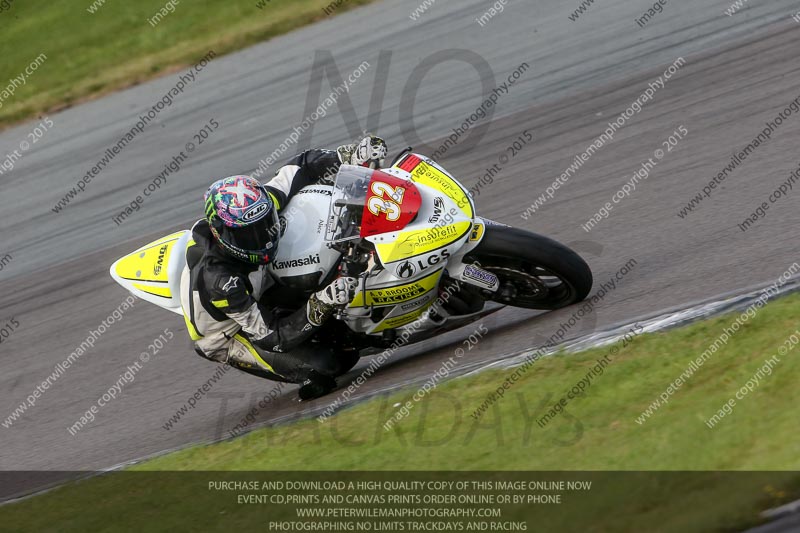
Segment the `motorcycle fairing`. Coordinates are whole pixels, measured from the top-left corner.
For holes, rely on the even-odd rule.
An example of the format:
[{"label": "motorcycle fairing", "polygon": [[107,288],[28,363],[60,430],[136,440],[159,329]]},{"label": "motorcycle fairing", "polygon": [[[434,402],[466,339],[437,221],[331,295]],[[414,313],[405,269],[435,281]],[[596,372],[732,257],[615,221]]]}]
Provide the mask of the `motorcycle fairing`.
[{"label": "motorcycle fairing", "polygon": [[180,300],[180,285],[181,273],[186,263],[184,252],[191,237],[191,232],[187,230],[174,233],[152,242],[116,261],[110,268],[111,277],[136,296],[177,314],[183,315]]},{"label": "motorcycle fairing", "polygon": [[472,229],[473,225],[470,220],[462,220],[452,224],[440,227],[417,229],[370,238],[367,238],[375,245],[376,251],[381,261],[386,264],[421,255],[429,254],[450,246],[458,247]]},{"label": "motorcycle fairing", "polygon": [[[291,286],[304,285],[306,279],[317,281],[325,278],[338,262],[340,254],[324,245],[327,218],[334,187],[318,184],[303,188],[279,214],[283,229],[278,250],[268,267],[271,272],[282,284]],[[308,286],[309,290],[317,288]]]},{"label": "motorcycle fairing", "polygon": [[[366,292],[359,292],[348,308],[348,313],[353,324],[358,324],[357,328],[369,334],[376,334],[388,329],[400,328],[413,322],[422,316],[433,304],[437,295],[437,291],[444,268],[439,269],[416,281],[399,283],[395,281],[390,285],[383,285],[379,288],[370,287]],[[372,312],[375,307],[388,311],[384,316],[376,321]],[[385,270],[378,278],[391,280],[392,276]]]},{"label": "motorcycle fairing", "polygon": [[[395,329],[409,324],[413,322],[423,315],[431,306],[435,301],[437,295],[437,291],[429,291],[423,296],[412,301],[398,305],[377,324],[367,331],[370,333],[378,333],[388,329]],[[407,309],[413,309],[410,313]]]},{"label": "motorcycle fairing", "polygon": [[[397,180],[416,183],[424,201],[416,218],[401,230],[369,236],[364,239],[374,244],[379,260],[391,271],[394,267],[393,263],[411,258],[417,258],[422,269],[426,268],[425,263],[440,254],[458,250],[467,240],[467,236],[473,231],[474,207],[471,198],[465,189],[434,162],[416,154],[409,154],[396,163],[392,168],[381,171],[381,175],[389,174]],[[482,236],[478,235],[474,239],[478,242]]]},{"label": "motorcycle fairing", "polygon": [[364,237],[401,230],[409,224],[418,214],[422,201],[419,191],[412,182],[375,170],[372,174],[368,187],[366,199],[363,210],[361,231],[359,236]]},{"label": "motorcycle fairing", "polygon": [[470,234],[469,241],[472,242],[479,242],[482,240],[485,229],[485,224],[481,222],[476,222],[474,225],[472,230]]},{"label": "motorcycle fairing", "polygon": [[409,154],[399,161],[395,167],[408,173],[412,181],[440,191],[449,197],[461,211],[465,217],[472,219],[475,214],[473,202],[468,192],[451,176],[441,167],[433,161],[416,154]]},{"label": "motorcycle fairing", "polygon": [[373,286],[370,282],[370,287],[366,291],[360,290],[349,305],[348,308],[391,306],[417,299],[437,287],[444,269],[441,268],[423,277],[409,282],[404,280],[387,285]]}]

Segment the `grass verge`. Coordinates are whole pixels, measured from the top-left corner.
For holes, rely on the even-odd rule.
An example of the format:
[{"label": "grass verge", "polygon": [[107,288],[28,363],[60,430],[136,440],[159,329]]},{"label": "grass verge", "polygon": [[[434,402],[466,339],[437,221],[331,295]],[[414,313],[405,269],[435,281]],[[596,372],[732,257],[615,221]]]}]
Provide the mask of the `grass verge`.
[{"label": "grass verge", "polygon": [[[81,501],[105,500],[97,515],[127,512],[127,508],[163,508],[166,502],[210,525],[220,519],[219,511],[242,526],[264,516],[244,512],[233,502],[222,500],[213,512],[188,510],[210,496],[185,483],[167,492],[132,480],[161,471],[401,471],[644,471],[709,471],[704,473],[651,480],[619,475],[603,478],[606,486],[569,513],[566,507],[552,508],[537,519],[543,530],[646,531],[704,531],[736,528],[756,522],[758,510],[785,501],[800,492],[800,474],[753,473],[737,482],[719,471],[800,471],[800,447],[796,412],[800,391],[797,385],[799,349],[786,342],[798,329],[800,298],[797,294],[769,304],[752,317],[673,394],[670,399],[642,423],[641,413],[736,320],[736,313],[663,333],[639,335],[632,342],[539,360],[482,418],[476,421],[470,414],[505,378],[509,371],[491,371],[443,383],[412,408],[409,415],[388,432],[382,425],[417,389],[372,401],[344,411],[322,424],[314,420],[255,431],[241,438],[209,446],[197,446],[140,464],[128,472],[66,486],[51,493],[0,509],[0,523],[22,524],[25,519],[42,531],[49,521],[70,521],[70,510]],[[608,361],[581,396],[569,400],[564,411],[542,427],[538,422],[556,402],[597,367],[599,359]],[[779,362],[711,429],[705,423],[777,354]]]},{"label": "grass verge", "polygon": [[[44,54],[47,58],[31,72],[24,83],[0,99],[0,128],[30,117],[135,84],[162,74],[188,66],[212,50],[219,56],[290,31],[299,27],[328,17],[325,11],[332,0],[232,0],[224,2],[207,2],[151,0],[128,2],[117,0],[57,0],[49,2],[10,0],[8,8],[0,12],[0,41],[3,51],[0,55],[0,91],[6,89],[11,80],[23,74],[32,61]],[[375,0],[344,0],[329,16]],[[157,20],[155,27],[149,23],[155,16]]]},{"label": "grass verge", "polygon": [[[762,366],[798,328],[800,296],[790,296],[767,305],[680,387],[666,404],[641,425],[635,420],[733,321],[731,314],[664,333],[640,335],[624,348],[620,345],[542,359],[477,422],[469,415],[502,382],[509,371],[492,371],[444,383],[412,408],[410,414],[387,433],[382,425],[417,389],[346,410],[324,424],[312,420],[277,428],[265,429],[219,445],[192,448],[145,463],[139,468],[159,470],[406,470],[787,470],[800,470],[800,442],[795,438],[797,429],[795,406],[800,402],[798,347],[782,358],[760,385],[743,399],[711,430],[705,424]],[[581,397],[569,401],[564,412],[542,428],[535,422],[606,356],[610,362]]]}]

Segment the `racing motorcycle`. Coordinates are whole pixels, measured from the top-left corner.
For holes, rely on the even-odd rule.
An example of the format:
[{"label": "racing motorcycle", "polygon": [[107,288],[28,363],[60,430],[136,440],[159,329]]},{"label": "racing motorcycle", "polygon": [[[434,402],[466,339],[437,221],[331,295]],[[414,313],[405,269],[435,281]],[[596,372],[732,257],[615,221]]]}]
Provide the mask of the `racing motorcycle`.
[{"label": "racing motorcycle", "polygon": [[[408,149],[396,157],[390,168],[376,169],[342,164],[332,185],[315,184],[301,189],[280,214],[282,236],[278,252],[268,266],[278,285],[270,291],[270,300],[283,302],[278,312],[290,312],[305,304],[309,296],[342,274],[360,279],[354,299],[323,327],[314,339],[340,349],[359,350],[361,355],[386,349],[402,335],[405,344],[419,341],[464,326],[506,306],[546,310],[557,309],[585,299],[592,286],[592,273],[582,258],[569,248],[549,238],[477,216],[471,195],[452,175],[435,162]],[[186,264],[185,251],[192,235],[187,229],[159,239],[114,262],[110,271],[113,278],[135,296],[181,315],[180,282]]]}]

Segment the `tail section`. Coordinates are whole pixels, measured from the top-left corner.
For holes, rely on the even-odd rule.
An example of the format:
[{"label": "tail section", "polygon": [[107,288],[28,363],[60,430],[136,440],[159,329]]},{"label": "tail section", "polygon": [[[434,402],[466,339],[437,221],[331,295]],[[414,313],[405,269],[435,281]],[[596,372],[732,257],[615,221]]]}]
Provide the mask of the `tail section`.
[{"label": "tail section", "polygon": [[111,266],[110,273],[113,279],[136,296],[168,310],[182,315],[180,296],[181,275],[186,264],[185,251],[188,242],[191,238],[191,231],[180,231],[153,242],[118,260]]}]

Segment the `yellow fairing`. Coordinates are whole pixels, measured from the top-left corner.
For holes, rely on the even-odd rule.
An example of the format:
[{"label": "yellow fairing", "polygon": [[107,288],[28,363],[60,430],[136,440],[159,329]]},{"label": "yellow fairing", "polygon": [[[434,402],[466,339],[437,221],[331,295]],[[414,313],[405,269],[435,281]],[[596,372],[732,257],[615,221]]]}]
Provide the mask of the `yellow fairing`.
[{"label": "yellow fairing", "polygon": [[349,306],[350,308],[368,306],[383,306],[394,305],[398,303],[408,301],[419,297],[438,286],[439,279],[444,269],[440,269],[417,281],[407,284],[384,288],[367,290],[366,294],[362,291],[357,294]]},{"label": "yellow fairing", "polygon": [[473,225],[471,221],[462,221],[447,226],[437,227],[401,232],[394,241],[385,243],[380,242],[380,238],[374,241],[379,257],[384,263],[388,263],[410,257],[427,253],[443,247],[455,242],[462,238],[471,230]]},{"label": "yellow fairing", "polygon": [[482,239],[485,227],[483,223],[476,223],[473,228],[469,240],[472,241],[479,241]]},{"label": "yellow fairing", "polygon": [[[168,283],[168,276],[167,267],[172,249],[184,232],[178,232],[147,245],[120,260],[117,264],[115,270],[117,275],[122,278],[133,281],[159,283]],[[154,292],[154,288],[136,284],[136,288],[158,296],[172,297],[162,292]]]},{"label": "yellow fairing", "polygon": [[388,329],[392,329],[407,325],[413,322],[423,314],[427,308],[428,308],[433,304],[435,300],[432,300],[418,309],[406,314],[389,318],[386,319],[369,333],[374,333]]},{"label": "yellow fairing", "polygon": [[423,185],[431,187],[440,191],[450,198],[468,218],[474,218],[474,213],[471,200],[461,186],[450,177],[433,166],[421,161],[411,172],[412,180]]},{"label": "yellow fairing", "polygon": [[134,283],[133,286],[137,289],[152,295],[158,296],[166,298],[172,298],[171,292],[168,286],[158,286],[146,285],[138,283]]}]

